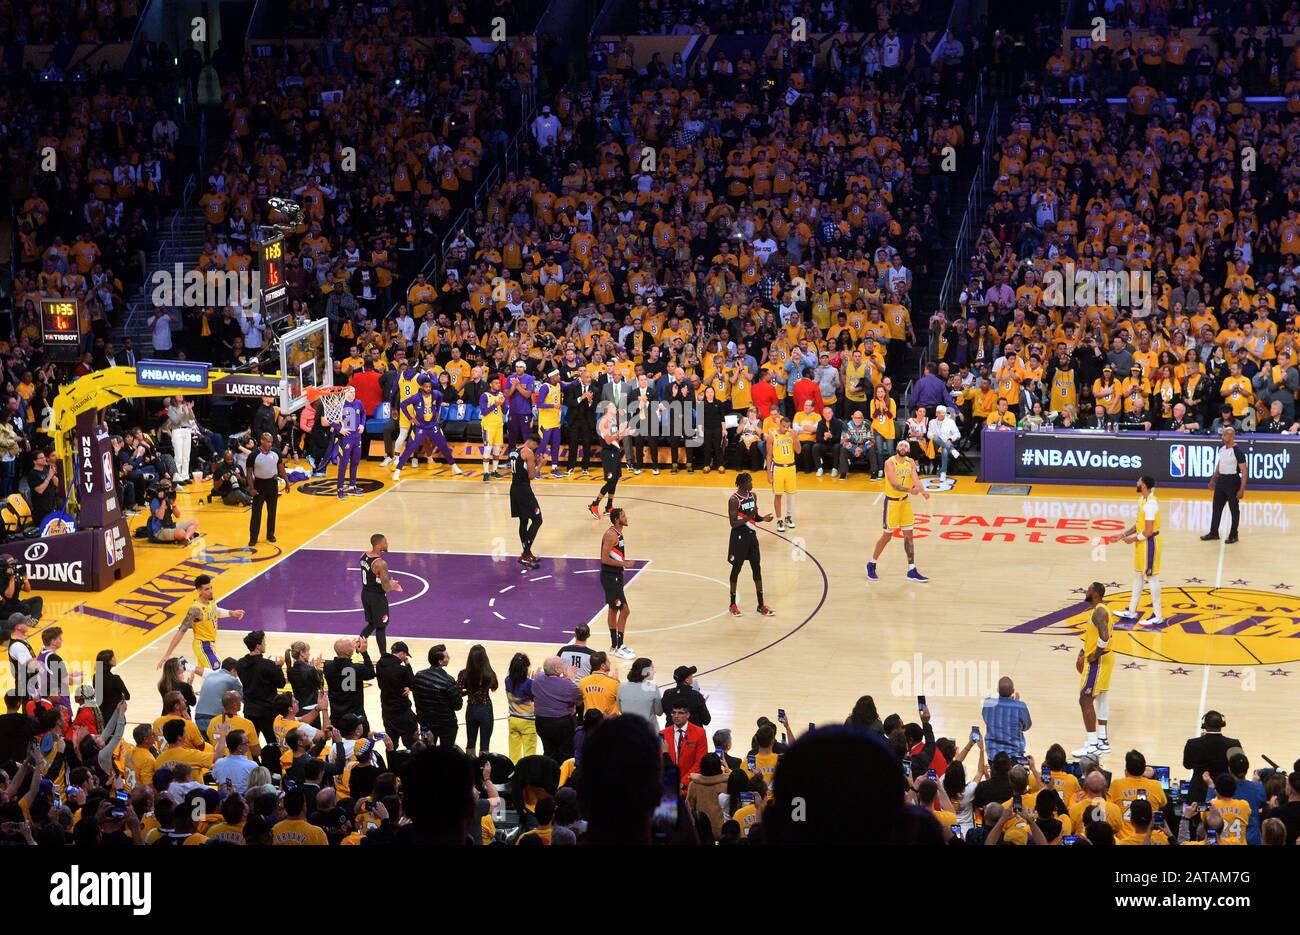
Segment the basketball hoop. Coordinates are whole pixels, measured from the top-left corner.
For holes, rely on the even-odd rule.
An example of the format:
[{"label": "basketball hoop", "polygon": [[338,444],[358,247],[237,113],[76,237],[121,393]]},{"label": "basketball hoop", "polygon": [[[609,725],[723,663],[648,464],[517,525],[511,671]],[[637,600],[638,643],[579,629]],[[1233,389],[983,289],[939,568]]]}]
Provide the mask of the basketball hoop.
[{"label": "basketball hoop", "polygon": [[305,387],[304,394],[310,404],[319,399],[322,403],[325,419],[332,424],[341,424],[345,402],[346,386],[331,386],[329,387]]}]

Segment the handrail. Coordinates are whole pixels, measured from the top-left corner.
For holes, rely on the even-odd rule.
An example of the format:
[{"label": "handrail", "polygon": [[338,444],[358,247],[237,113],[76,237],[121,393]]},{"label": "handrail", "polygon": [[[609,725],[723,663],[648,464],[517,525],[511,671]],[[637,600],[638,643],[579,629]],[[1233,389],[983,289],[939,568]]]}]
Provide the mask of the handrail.
[{"label": "handrail", "polygon": [[[520,103],[521,121],[520,126],[502,149],[500,157],[484,177],[476,188],[470,205],[460,212],[445,233],[436,251],[432,251],[418,272],[427,276],[436,264],[439,277],[445,273],[450,244],[478,210],[488,193],[496,189],[504,176],[503,171],[517,171],[520,164],[520,145],[524,133],[529,132],[530,123],[536,111],[536,93],[534,85],[522,90]],[[406,296],[404,292],[391,306],[381,319],[380,324],[396,315],[399,307],[406,303]]]}]

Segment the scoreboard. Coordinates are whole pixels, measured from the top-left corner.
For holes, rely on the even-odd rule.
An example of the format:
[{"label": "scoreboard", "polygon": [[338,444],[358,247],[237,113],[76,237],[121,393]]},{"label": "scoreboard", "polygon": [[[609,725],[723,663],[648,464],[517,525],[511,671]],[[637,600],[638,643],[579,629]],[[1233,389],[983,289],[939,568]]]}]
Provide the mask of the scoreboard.
[{"label": "scoreboard", "polygon": [[83,333],[87,330],[86,323],[82,318],[79,300],[66,298],[41,298],[42,339],[51,360],[58,362],[77,362],[80,358]]},{"label": "scoreboard", "polygon": [[259,245],[259,267],[261,298],[265,317],[269,321],[279,317],[280,307],[287,297],[287,287],[284,275],[285,246],[283,235],[277,235]]}]

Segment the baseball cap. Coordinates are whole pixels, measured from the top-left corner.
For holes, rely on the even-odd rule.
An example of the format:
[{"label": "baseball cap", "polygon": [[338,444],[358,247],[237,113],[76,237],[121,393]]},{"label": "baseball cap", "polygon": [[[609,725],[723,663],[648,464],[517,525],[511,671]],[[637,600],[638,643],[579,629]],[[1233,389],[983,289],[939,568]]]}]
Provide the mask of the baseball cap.
[{"label": "baseball cap", "polygon": [[35,626],[37,623],[36,619],[20,612],[15,612],[9,616],[6,622],[6,626],[11,630],[21,625]]},{"label": "baseball cap", "polygon": [[409,653],[409,647],[404,641],[397,641],[391,645],[391,651],[393,654],[402,653]]},{"label": "baseball cap", "polygon": [[698,671],[696,667],[692,666],[679,666],[674,671],[673,675],[675,681],[679,683],[683,682],[688,678],[694,675]]}]

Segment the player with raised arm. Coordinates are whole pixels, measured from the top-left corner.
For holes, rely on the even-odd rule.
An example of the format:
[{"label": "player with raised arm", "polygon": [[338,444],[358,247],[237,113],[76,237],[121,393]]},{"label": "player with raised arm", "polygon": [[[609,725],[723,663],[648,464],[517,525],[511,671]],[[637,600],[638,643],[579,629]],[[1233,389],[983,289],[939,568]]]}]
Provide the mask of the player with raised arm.
[{"label": "player with raised arm", "polygon": [[1145,626],[1163,624],[1160,573],[1163,540],[1160,535],[1160,508],[1154,492],[1155,478],[1144,474],[1135,483],[1139,498],[1137,522],[1122,533],[1107,540],[1112,543],[1120,541],[1134,545],[1134,575],[1129,607],[1125,610],[1117,611],[1115,616],[1128,620],[1137,620],[1141,616],[1138,609],[1144,586],[1150,589],[1153,616],[1144,621]]},{"label": "player with raised arm", "polygon": [[597,432],[601,442],[600,457],[604,482],[596,497],[589,505],[589,510],[595,518],[600,519],[599,503],[601,496],[606,496],[605,514],[611,514],[613,507],[613,498],[622,473],[622,464],[621,435],[618,422],[618,407],[612,402],[607,402],[597,425]]},{"label": "player with raised arm", "polygon": [[931,495],[921,485],[917,463],[909,457],[910,447],[908,441],[898,441],[895,455],[886,460],[884,476],[883,532],[875,546],[871,560],[866,565],[866,575],[869,580],[879,580],[876,568],[877,561],[896,531],[902,532],[908,563],[907,579],[918,582],[929,581],[916,567],[913,535],[914,515],[910,500],[911,494],[921,494],[927,501]]},{"label": "player with raised arm", "polygon": [[360,557],[360,566],[363,576],[361,596],[366,624],[359,636],[364,640],[374,633],[381,654],[387,652],[386,630],[389,623],[389,603],[387,595],[390,591],[402,593],[401,584],[393,579],[384,556],[389,549],[385,535],[375,534],[370,537],[371,549]]},{"label": "player with raised arm", "polygon": [[611,641],[611,654],[620,659],[635,659],[635,651],[623,643],[626,625],[630,611],[624,593],[624,570],[634,565],[626,559],[623,529],[629,524],[625,510],[617,508],[608,513],[611,525],[603,533],[600,554],[600,577],[607,608],[607,620]]},{"label": "player with raised arm", "polygon": [[197,593],[196,599],[180,623],[157,666],[160,670],[172,654],[186,632],[192,632],[193,648],[197,670],[216,670],[220,668],[220,661],[215,648],[218,631],[217,620],[229,617],[244,619],[245,611],[241,609],[229,610],[218,607],[215,600],[211,576],[202,573],[195,578],[194,583]]},{"label": "player with raised arm", "polygon": [[762,584],[760,547],[757,535],[757,524],[761,522],[772,522],[774,514],[759,515],[751,474],[743,472],[736,477],[737,490],[729,497],[728,514],[731,529],[728,554],[728,560],[731,566],[730,581],[730,600],[729,613],[736,617],[743,615],[738,607],[736,595],[737,584],[741,569],[746,562],[750,564],[757,595],[757,612],[764,616],[773,616],[775,612],[765,604]]}]

